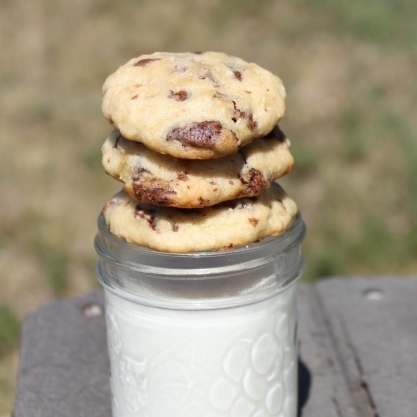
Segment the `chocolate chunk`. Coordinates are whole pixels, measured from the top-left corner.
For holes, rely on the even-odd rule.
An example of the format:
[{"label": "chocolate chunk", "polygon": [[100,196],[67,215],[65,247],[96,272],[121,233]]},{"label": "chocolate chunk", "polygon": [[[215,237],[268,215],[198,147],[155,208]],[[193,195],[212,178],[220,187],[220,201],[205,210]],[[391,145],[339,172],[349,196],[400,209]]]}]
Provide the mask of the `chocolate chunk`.
[{"label": "chocolate chunk", "polygon": [[249,190],[256,194],[260,193],[269,186],[268,182],[267,182],[261,172],[253,168],[250,171],[250,177],[249,182],[247,186]]},{"label": "chocolate chunk", "polygon": [[146,211],[142,209],[138,204],[135,209],[135,217],[138,217],[146,220],[151,228],[154,230],[156,229],[156,220],[155,211]]},{"label": "chocolate chunk", "polygon": [[256,227],[259,222],[259,219],[252,217],[248,219],[251,224],[255,227]]},{"label": "chocolate chunk", "polygon": [[258,127],[258,123],[253,119],[253,114],[240,110],[237,106],[236,101],[231,101],[233,102],[234,110],[232,120],[236,123],[238,119],[246,119],[248,128],[253,131],[254,130]]},{"label": "chocolate chunk", "polygon": [[247,113],[243,111],[238,108],[235,101],[232,101],[234,107],[234,111],[233,115],[232,120],[236,123],[238,119],[242,118],[245,119],[247,118]]},{"label": "chocolate chunk", "polygon": [[137,94],[133,96],[132,95],[131,100],[137,99],[138,98],[138,94]]},{"label": "chocolate chunk", "polygon": [[248,113],[239,109],[237,106],[235,101],[233,101],[234,109],[234,113],[232,119],[235,123],[239,119],[247,119],[247,124],[250,129],[250,130],[254,130],[253,125],[257,128],[257,123],[253,121],[253,117],[252,113]]},{"label": "chocolate chunk", "polygon": [[143,67],[150,63],[154,61],[157,61],[161,59],[159,58],[145,58],[147,59],[143,59],[138,61],[133,65],[139,67]]},{"label": "chocolate chunk", "polygon": [[200,55],[204,53],[204,51],[194,51],[191,53],[198,55]]},{"label": "chocolate chunk", "polygon": [[172,90],[170,90],[170,93],[169,98],[171,98],[177,101],[184,101],[188,98],[188,94],[186,91],[182,90],[175,92]]},{"label": "chocolate chunk", "polygon": [[242,80],[242,73],[239,71],[238,70],[234,70],[233,73],[236,78],[240,81]]},{"label": "chocolate chunk", "polygon": [[203,122],[198,122],[182,127],[173,128],[168,134],[166,138],[167,141],[175,140],[180,142],[184,145],[194,146],[200,148],[213,148],[217,138],[221,133],[223,127],[221,123],[217,121],[205,121]]},{"label": "chocolate chunk", "polygon": [[176,194],[176,192],[169,188],[165,188],[160,186],[150,187],[145,187],[139,182],[134,181],[132,186],[135,196],[139,201],[148,203],[150,204],[166,206],[170,205],[172,203],[171,196]]},{"label": "chocolate chunk", "polygon": [[232,119],[235,123],[240,119],[246,119],[247,115],[247,113],[236,108],[235,108]]},{"label": "chocolate chunk", "polygon": [[269,186],[268,182],[265,179],[261,172],[253,168],[252,167],[249,171],[248,175],[243,176],[239,175],[240,180],[246,187],[249,193],[257,195],[259,194]]},{"label": "chocolate chunk", "polygon": [[136,167],[135,170],[135,174],[133,178],[134,181],[136,181],[140,178],[142,174],[147,173],[145,174],[150,174],[152,173],[148,170],[142,167]]},{"label": "chocolate chunk", "polygon": [[258,122],[253,119],[253,115],[251,112],[247,117],[248,121],[248,125],[249,129],[253,131],[254,130],[258,127]]}]

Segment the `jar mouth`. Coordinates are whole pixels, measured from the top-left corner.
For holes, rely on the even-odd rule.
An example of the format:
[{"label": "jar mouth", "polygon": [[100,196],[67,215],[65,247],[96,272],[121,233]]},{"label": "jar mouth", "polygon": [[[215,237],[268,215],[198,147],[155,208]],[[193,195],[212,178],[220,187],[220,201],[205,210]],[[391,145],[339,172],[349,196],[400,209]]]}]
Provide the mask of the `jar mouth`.
[{"label": "jar mouth", "polygon": [[161,252],[135,245],[113,235],[106,226],[103,215],[101,213],[98,219],[98,233],[95,239],[95,248],[99,256],[96,271],[97,277],[105,289],[129,301],[150,306],[170,309],[193,310],[205,310],[234,307],[258,302],[270,298],[289,287],[299,278],[304,264],[300,249],[300,245],[306,233],[306,227],[299,213],[290,226],[282,235],[264,239],[260,242],[224,250],[184,253],[173,253]]},{"label": "jar mouth", "polygon": [[195,276],[202,275],[206,279],[217,274],[245,268],[253,268],[270,262],[276,257],[290,250],[295,246],[299,246],[306,235],[306,227],[300,213],[297,214],[289,228],[279,235],[262,239],[261,241],[227,249],[181,253],[175,253],[158,251],[128,242],[112,234],[105,223],[103,213],[99,214],[98,221],[98,232],[94,242],[95,250],[102,259],[129,269],[158,276],[163,275],[165,280],[168,276],[191,275]]}]

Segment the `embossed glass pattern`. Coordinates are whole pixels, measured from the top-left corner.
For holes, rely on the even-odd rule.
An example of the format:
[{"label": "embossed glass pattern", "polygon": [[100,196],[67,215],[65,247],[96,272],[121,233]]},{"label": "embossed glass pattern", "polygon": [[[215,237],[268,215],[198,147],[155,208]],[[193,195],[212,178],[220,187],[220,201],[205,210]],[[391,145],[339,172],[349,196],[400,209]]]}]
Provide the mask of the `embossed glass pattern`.
[{"label": "embossed glass pattern", "polygon": [[295,417],[297,400],[297,368],[295,283],[301,272],[303,263],[300,248],[305,232],[305,227],[300,215],[290,229],[283,235],[243,247],[230,250],[184,254],[168,254],[145,249],[125,242],[110,234],[100,216],[95,246],[100,257],[97,266],[97,276],[105,289],[109,355],[111,363],[111,383],[113,398],[113,417]]}]

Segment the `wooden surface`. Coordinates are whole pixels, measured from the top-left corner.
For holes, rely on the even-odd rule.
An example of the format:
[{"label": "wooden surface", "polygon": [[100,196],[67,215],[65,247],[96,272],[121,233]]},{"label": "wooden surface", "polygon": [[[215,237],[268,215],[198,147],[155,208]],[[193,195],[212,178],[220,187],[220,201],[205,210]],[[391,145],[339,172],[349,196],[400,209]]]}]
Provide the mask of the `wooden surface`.
[{"label": "wooden surface", "polygon": [[[342,278],[322,281],[314,285],[300,285],[298,294],[300,355],[299,362],[299,417],[417,417],[417,278]],[[107,354],[102,292],[98,291],[78,298],[54,301],[41,307],[26,318],[23,328],[16,403],[14,417],[110,417],[109,364]]]}]

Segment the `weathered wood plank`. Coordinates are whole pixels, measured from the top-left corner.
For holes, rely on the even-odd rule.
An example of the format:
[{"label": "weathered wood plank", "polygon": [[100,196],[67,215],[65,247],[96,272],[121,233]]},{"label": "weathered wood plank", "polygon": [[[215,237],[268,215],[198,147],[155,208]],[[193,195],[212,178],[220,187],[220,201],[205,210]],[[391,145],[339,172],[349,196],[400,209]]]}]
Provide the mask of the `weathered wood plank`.
[{"label": "weathered wood plank", "polygon": [[299,329],[300,376],[299,383],[301,417],[358,417],[343,374],[343,370],[333,349],[321,308],[318,302],[314,286],[300,285],[298,293]]},{"label": "weathered wood plank", "polygon": [[416,417],[417,411],[417,278],[411,278],[367,278],[357,279],[335,279],[321,282],[316,285],[318,298],[329,326],[328,331],[340,361],[344,366],[344,373],[351,392],[361,416],[390,417]]},{"label": "weathered wood plank", "polygon": [[95,310],[91,310],[92,316],[84,315],[83,310],[92,304],[102,306],[104,301],[102,292],[98,291],[75,299],[54,301],[41,307],[26,318],[23,326],[17,392],[14,417],[111,417],[109,378],[109,364],[106,349],[106,341],[105,324],[103,314],[94,316]]}]

